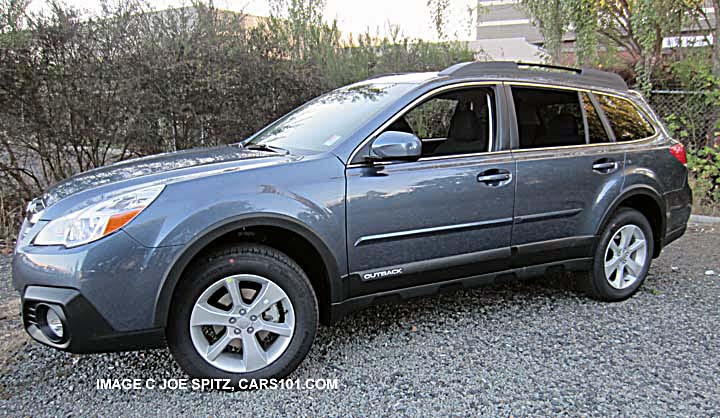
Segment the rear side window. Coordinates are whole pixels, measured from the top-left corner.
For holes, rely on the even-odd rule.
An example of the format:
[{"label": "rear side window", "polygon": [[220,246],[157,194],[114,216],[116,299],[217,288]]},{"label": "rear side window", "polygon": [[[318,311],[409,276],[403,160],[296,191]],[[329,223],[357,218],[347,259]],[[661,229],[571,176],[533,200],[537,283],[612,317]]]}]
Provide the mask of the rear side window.
[{"label": "rear side window", "polygon": [[583,105],[587,122],[588,134],[589,143],[594,144],[611,142],[596,109],[587,93],[582,93]]},{"label": "rear side window", "polygon": [[641,113],[637,107],[628,100],[606,95],[598,94],[596,96],[609,122],[618,142],[636,140],[646,138],[654,135],[655,131],[653,127]]},{"label": "rear side window", "polygon": [[585,144],[585,129],[579,95],[576,91],[514,87],[512,90],[517,120],[519,139],[519,149],[525,149],[577,145]]}]

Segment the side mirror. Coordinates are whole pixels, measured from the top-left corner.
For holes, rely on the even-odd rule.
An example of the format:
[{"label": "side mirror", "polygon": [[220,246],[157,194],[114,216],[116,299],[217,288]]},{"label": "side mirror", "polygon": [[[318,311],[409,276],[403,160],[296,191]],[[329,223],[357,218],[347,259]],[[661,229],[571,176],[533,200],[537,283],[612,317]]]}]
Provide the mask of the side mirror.
[{"label": "side mirror", "polygon": [[418,137],[410,133],[395,131],[386,131],[379,135],[373,142],[370,149],[369,160],[415,160],[421,157],[422,151],[422,142]]}]

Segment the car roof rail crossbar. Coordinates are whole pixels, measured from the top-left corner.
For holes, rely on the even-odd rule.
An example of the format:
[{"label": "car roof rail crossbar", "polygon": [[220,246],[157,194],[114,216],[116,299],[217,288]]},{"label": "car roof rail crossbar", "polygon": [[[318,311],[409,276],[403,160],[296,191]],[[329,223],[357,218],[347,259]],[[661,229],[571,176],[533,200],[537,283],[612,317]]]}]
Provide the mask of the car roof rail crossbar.
[{"label": "car roof rail crossbar", "polygon": [[565,66],[556,65],[540,63],[536,63],[520,62],[520,61],[516,63],[518,68],[523,67],[538,68],[554,70],[565,71],[574,73],[579,74],[582,70],[578,68]]},{"label": "car roof rail crossbar", "polygon": [[438,74],[441,76],[460,77],[479,76],[491,74],[496,75],[527,75],[528,73],[524,68],[538,68],[558,71],[549,71],[535,74],[550,78],[556,77],[560,81],[574,79],[581,83],[590,84],[617,89],[624,90],[629,89],[626,83],[619,75],[609,72],[585,68],[580,69],[571,67],[536,63],[532,63],[508,61],[477,61],[471,62],[458,63],[443,70]]}]

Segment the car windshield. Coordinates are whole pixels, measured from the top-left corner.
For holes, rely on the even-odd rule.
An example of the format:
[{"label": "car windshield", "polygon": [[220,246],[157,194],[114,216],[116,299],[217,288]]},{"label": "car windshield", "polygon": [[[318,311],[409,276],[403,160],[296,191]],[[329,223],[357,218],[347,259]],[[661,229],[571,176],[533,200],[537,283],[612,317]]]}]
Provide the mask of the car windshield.
[{"label": "car windshield", "polygon": [[346,139],[377,113],[412,89],[416,85],[409,83],[370,83],[349,86],[332,91],[309,102],[281,118],[244,142],[245,147],[263,147],[267,149],[295,149],[313,152],[325,152]]}]

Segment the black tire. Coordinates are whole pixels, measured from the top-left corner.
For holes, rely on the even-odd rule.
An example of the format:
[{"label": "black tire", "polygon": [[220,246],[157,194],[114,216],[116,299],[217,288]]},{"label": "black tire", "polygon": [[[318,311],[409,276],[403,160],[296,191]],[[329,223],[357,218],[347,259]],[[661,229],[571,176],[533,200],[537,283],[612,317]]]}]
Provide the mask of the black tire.
[{"label": "black tire", "polygon": [[[633,295],[637,291],[644,281],[650,266],[654,249],[653,235],[651,226],[643,214],[634,209],[621,207],[615,213],[605,227],[599,240],[594,256],[592,268],[587,276],[586,291],[591,297],[599,300],[612,302],[625,300]],[[634,225],[640,228],[645,236],[646,246],[646,258],[637,280],[626,288],[621,289],[611,286],[605,274],[605,263],[606,251],[611,240],[618,230],[627,225]]]},{"label": "black tire", "polygon": [[[318,303],[311,284],[303,270],[291,259],[280,251],[267,246],[256,244],[243,244],[224,248],[210,253],[185,273],[174,294],[167,329],[167,341],[174,359],[190,377],[230,379],[236,387],[240,379],[282,378],[294,371],[306,356],[310,349],[317,330],[318,322]],[[295,314],[295,329],[288,347],[278,359],[263,368],[247,373],[231,373],[215,367],[198,354],[193,344],[190,334],[190,317],[195,302],[208,287],[219,280],[237,274],[254,274],[270,280],[281,288],[287,295],[292,304]]]}]

